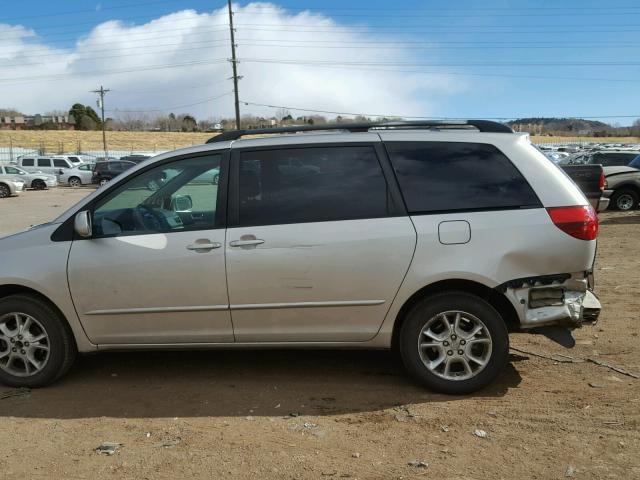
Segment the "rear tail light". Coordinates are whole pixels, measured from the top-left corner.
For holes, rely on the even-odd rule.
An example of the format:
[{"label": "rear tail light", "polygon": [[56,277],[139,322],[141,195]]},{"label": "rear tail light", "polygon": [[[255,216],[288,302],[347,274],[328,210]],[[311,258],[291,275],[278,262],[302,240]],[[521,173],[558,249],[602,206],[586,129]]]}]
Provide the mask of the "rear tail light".
[{"label": "rear tail light", "polygon": [[606,187],[606,179],[603,171],[600,173],[599,184],[599,188],[602,192]]},{"label": "rear tail light", "polygon": [[575,238],[583,240],[595,240],[598,233],[598,217],[592,206],[572,206],[570,207],[560,207],[546,208],[554,224],[562,231]]}]

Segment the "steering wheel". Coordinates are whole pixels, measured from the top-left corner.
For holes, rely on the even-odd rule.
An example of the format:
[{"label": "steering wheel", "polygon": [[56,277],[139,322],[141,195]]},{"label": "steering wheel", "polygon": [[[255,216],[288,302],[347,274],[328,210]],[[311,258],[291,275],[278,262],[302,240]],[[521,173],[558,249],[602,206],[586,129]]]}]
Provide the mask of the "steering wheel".
[{"label": "steering wheel", "polygon": [[141,226],[144,230],[157,231],[163,231],[163,226],[159,216],[152,208],[144,204],[140,204],[133,211],[135,220],[137,225]]}]

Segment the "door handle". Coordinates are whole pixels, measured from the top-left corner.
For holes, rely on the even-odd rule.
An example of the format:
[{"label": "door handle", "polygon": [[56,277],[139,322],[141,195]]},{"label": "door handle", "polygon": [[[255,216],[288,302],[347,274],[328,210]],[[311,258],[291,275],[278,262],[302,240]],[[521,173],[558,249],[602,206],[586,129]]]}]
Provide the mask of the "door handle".
[{"label": "door handle", "polygon": [[257,239],[253,238],[255,239],[237,240],[232,241],[228,244],[232,247],[236,247],[255,246],[265,243],[265,241],[261,239]]},{"label": "door handle", "polygon": [[212,242],[208,240],[198,240],[193,244],[186,246],[187,250],[199,252],[206,252],[215,249],[219,248],[223,245],[218,242]]}]

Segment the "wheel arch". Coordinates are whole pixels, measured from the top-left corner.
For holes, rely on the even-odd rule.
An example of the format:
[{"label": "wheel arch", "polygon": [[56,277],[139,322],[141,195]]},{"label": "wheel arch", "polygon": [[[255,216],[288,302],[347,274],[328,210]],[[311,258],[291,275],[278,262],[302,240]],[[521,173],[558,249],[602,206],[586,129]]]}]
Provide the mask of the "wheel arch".
[{"label": "wheel arch", "polygon": [[461,279],[449,279],[440,281],[424,286],[411,295],[405,302],[400,309],[396,317],[393,328],[391,344],[394,349],[398,346],[399,333],[402,325],[412,307],[422,300],[432,295],[449,291],[459,291],[472,294],[483,299],[496,309],[503,319],[507,327],[511,331],[515,331],[519,329],[519,318],[515,308],[506,296],[496,290],[476,281]]},{"label": "wheel arch", "polygon": [[612,196],[616,194],[619,190],[631,190],[633,191],[640,196],[640,187],[637,183],[631,182],[626,182],[615,186],[613,189],[613,193]]},{"label": "wheel arch", "polygon": [[18,295],[20,294],[32,296],[45,303],[49,306],[64,320],[66,328],[68,328],[71,333],[77,348],[77,342],[74,330],[70,324],[66,316],[60,308],[44,294],[32,288],[16,284],[7,284],[3,285],[0,285],[0,300],[13,295]]}]

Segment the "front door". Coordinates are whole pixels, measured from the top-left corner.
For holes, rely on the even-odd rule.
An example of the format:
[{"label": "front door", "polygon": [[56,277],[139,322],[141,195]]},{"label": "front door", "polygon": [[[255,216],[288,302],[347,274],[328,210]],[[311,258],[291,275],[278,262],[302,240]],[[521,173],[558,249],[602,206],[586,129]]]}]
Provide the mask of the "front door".
[{"label": "front door", "polygon": [[73,240],[68,263],[68,279],[73,300],[84,329],[92,342],[99,344],[163,344],[233,342],[233,336],[227,294],[224,252],[225,236],[223,195],[218,195],[218,174],[223,185],[226,168],[222,168],[222,154],[210,155],[173,160],[147,169],[109,190],[92,206],[93,238]]},{"label": "front door", "polygon": [[233,153],[233,181],[230,191],[230,227],[227,232],[227,263],[229,294],[236,342],[351,342],[366,341],[376,335],[409,266],[415,245],[416,235],[411,221],[402,211],[401,201],[388,185],[375,146],[371,144],[358,144],[348,146],[291,148],[264,150],[239,150]]}]

